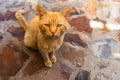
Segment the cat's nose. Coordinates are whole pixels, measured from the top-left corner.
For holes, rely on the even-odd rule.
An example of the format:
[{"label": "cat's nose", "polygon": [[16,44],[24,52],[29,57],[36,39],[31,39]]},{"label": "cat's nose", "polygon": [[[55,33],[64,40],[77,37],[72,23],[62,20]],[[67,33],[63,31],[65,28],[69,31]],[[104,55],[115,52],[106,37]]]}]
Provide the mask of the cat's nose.
[{"label": "cat's nose", "polygon": [[53,36],[55,33],[55,32],[51,32]]},{"label": "cat's nose", "polygon": [[55,26],[51,26],[50,29],[50,33],[51,31],[52,35],[54,35],[56,31],[56,27]]}]

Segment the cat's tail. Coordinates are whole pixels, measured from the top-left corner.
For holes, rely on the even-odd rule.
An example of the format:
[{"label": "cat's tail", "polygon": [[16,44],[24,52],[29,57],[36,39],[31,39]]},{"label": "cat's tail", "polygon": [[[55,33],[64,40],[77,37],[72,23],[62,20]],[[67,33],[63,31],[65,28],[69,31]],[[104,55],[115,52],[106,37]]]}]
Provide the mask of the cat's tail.
[{"label": "cat's tail", "polygon": [[23,16],[22,14],[26,13],[26,11],[24,10],[20,10],[16,12],[15,16],[18,21],[20,24],[24,29],[26,31],[28,27],[28,23],[27,22]]}]

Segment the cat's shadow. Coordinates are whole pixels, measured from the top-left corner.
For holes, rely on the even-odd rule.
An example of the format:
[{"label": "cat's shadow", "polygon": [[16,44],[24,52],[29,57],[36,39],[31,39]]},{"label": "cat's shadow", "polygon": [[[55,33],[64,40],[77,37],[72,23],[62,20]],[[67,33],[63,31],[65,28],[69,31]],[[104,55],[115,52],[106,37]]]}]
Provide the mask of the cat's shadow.
[{"label": "cat's shadow", "polygon": [[22,69],[23,75],[32,75],[34,73],[39,71],[40,70],[48,71],[50,68],[44,66],[44,62],[42,57],[40,53],[37,49],[35,50],[25,46],[24,43],[22,43],[23,49],[25,53],[29,56],[29,59],[25,62],[24,67],[23,71]]}]

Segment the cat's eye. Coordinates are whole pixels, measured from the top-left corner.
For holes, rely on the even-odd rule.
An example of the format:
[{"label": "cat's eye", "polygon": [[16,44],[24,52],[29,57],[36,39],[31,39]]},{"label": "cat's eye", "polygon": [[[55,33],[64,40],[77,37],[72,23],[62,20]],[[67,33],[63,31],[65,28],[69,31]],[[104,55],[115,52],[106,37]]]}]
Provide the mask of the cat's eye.
[{"label": "cat's eye", "polygon": [[50,27],[50,24],[43,24],[47,27]]},{"label": "cat's eye", "polygon": [[57,27],[61,27],[63,25],[61,24],[57,24]]}]

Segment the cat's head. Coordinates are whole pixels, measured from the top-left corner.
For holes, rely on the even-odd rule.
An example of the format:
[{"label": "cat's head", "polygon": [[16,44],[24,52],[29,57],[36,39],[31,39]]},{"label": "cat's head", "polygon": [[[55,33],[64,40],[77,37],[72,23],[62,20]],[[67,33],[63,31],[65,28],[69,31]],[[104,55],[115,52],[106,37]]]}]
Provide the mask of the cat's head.
[{"label": "cat's head", "polygon": [[51,38],[58,38],[63,35],[64,35],[65,32],[68,26],[67,18],[70,12],[71,8],[69,7],[70,8],[66,8],[62,10],[59,12],[49,12],[45,10],[47,9],[43,8],[39,3],[38,5],[38,11],[39,15],[38,13],[39,17],[39,26],[40,30],[43,35],[43,36]]}]

